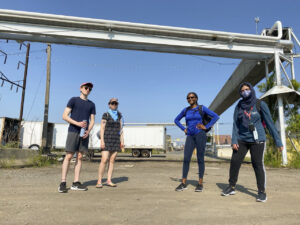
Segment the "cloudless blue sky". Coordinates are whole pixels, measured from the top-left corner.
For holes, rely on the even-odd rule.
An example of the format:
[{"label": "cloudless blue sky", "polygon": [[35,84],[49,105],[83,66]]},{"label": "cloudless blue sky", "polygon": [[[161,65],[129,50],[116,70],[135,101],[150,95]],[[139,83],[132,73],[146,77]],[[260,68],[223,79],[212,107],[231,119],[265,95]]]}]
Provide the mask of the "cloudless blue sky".
[{"label": "cloudless blue sky", "polygon": [[[208,106],[241,60],[208,57],[110,49],[60,45],[52,45],[52,57],[49,122],[62,122],[62,113],[70,97],[79,95],[79,85],[86,81],[92,81],[95,86],[89,98],[96,103],[97,114],[95,122],[100,122],[102,113],[107,109],[108,98],[118,97],[120,102],[120,111],[124,114],[125,122],[172,122],[175,117],[186,105],[186,94],[190,91],[196,91],[199,96],[199,103]],[[148,1],[134,0],[87,1],[31,0],[12,0],[1,2],[1,8],[64,15],[142,23],[243,33],[254,34],[256,30],[255,26],[254,17],[260,16],[259,30],[270,27],[279,19],[285,27],[292,27],[296,35],[300,38],[300,1],[287,0],[283,1],[238,1],[234,0],[224,1],[204,1],[154,0]],[[31,43],[31,48],[24,113],[24,120],[43,120],[46,77],[46,44],[36,43]],[[13,41],[0,40],[0,49],[10,54],[5,65],[3,64],[4,56],[0,57],[0,69],[10,80],[22,80],[24,68],[17,69],[18,60],[24,61],[26,48],[19,49],[19,45]],[[16,94],[16,89],[10,90],[10,86],[6,83],[0,89],[0,117],[4,116],[18,118],[21,98],[21,89]],[[232,123],[233,106],[221,115],[220,122]],[[295,66],[296,77],[299,82],[300,76],[300,59],[296,59]],[[174,127],[168,129],[173,136],[181,137],[182,133]],[[222,133],[231,133],[231,124],[220,126]]]}]

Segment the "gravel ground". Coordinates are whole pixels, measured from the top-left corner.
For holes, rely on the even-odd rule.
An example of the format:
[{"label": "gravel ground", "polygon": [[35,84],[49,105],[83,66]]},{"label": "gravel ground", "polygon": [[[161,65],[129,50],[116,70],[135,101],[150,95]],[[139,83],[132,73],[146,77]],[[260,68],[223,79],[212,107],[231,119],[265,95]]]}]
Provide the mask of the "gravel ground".
[{"label": "gravel ground", "polygon": [[[267,169],[267,188],[268,200],[265,204],[256,202],[256,184],[254,172],[250,164],[244,164],[241,168],[237,195],[225,197],[220,196],[221,191],[227,184],[229,167],[229,163],[207,163],[205,175],[204,192],[200,193],[194,192],[197,178],[197,163],[191,163],[188,190],[181,192],[175,192],[174,188],[178,185],[181,174],[182,162],[150,161],[138,161],[116,162],[113,181],[119,185],[115,188],[105,187],[99,190],[94,187],[96,183],[98,163],[85,161],[82,166],[81,181],[90,188],[87,192],[79,191],[73,191],[63,194],[57,192],[60,177],[61,165],[43,168],[1,169],[0,174],[1,185],[0,190],[0,224],[40,224],[44,225],[57,224],[139,224],[223,224],[248,224],[281,225],[300,224],[300,177],[299,170],[285,169]],[[69,173],[67,187],[71,184],[73,176],[73,163]]]}]

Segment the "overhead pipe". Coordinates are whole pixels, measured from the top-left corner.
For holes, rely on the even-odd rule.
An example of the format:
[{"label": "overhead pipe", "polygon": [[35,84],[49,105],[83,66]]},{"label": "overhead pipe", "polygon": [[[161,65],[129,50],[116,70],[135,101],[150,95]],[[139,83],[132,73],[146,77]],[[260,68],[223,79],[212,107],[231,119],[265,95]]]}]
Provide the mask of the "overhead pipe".
[{"label": "overhead pipe", "polygon": [[[49,14],[37,13],[21,11],[10,10],[6,10],[0,9],[0,20],[16,22],[18,20],[22,23],[29,23],[34,24],[35,22],[38,24],[44,24],[54,26],[63,26],[63,24],[75,28],[74,25],[85,27],[90,25],[95,27],[99,29],[107,29],[108,31],[119,30],[125,30],[124,32],[128,31],[133,30],[138,33],[153,33],[153,35],[157,35],[161,34],[168,35],[174,35],[174,33],[180,34],[193,35],[200,37],[221,38],[227,39],[229,41],[237,40],[252,41],[268,41],[272,42],[279,40],[282,36],[282,26],[280,21],[276,22],[271,29],[278,29],[278,37],[269,36],[263,35],[265,36],[250,34],[246,34],[236,33],[217,31],[206,30],[187,28],[153,25],[138,23],[123,22],[117,21],[97,19],[68,16]],[[62,25],[57,24],[61,23]]]},{"label": "overhead pipe", "polygon": [[267,36],[267,31],[271,33],[276,30],[278,31],[278,32],[277,36],[273,37],[275,36],[271,36],[278,40],[280,40],[281,39],[283,34],[282,27],[282,23],[280,21],[276,21],[272,27],[271,29],[264,29],[262,33],[263,36]]}]

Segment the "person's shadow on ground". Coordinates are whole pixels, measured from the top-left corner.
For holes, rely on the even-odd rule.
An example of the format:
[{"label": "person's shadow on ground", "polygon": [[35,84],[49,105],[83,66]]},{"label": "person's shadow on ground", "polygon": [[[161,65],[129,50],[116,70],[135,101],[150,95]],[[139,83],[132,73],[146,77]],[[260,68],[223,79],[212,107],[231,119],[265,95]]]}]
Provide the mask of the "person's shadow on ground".
[{"label": "person's shadow on ground", "polygon": [[[195,187],[197,186],[199,181],[197,180],[187,180],[186,184],[189,185],[191,185]],[[182,179],[171,177],[170,176],[170,180],[172,180],[172,181],[181,183],[182,181]],[[204,181],[203,183],[205,183]]]},{"label": "person's shadow on ground", "polygon": [[[112,182],[116,184],[128,181],[129,179],[128,177],[122,176],[124,177],[120,177],[112,178]],[[89,180],[91,181],[87,181],[82,184],[87,187],[90,186],[96,186],[97,182],[97,180]],[[102,179],[102,182],[103,184],[106,183],[107,179],[105,178],[106,179]]]},{"label": "person's shadow on ground", "polygon": [[[236,185],[235,189],[240,192],[247,194],[254,197],[257,197],[257,190],[252,189],[244,187],[245,186],[240,185]],[[228,187],[228,183],[216,183],[216,184],[221,190],[222,191]]]}]

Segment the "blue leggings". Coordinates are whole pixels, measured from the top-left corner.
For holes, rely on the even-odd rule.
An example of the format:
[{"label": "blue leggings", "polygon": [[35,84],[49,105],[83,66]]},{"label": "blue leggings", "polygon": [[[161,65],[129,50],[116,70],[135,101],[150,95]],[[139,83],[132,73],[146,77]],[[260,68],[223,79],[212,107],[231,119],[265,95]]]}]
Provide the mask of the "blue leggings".
[{"label": "blue leggings", "polygon": [[206,142],[207,139],[205,131],[201,131],[197,134],[192,136],[187,136],[184,149],[184,153],[183,170],[183,174],[182,178],[187,178],[187,177],[189,170],[190,161],[194,150],[196,147],[197,151],[197,158],[199,174],[199,179],[203,178],[204,173],[205,169],[205,165],[204,158]]}]

